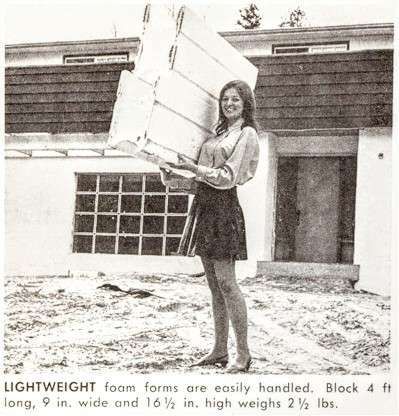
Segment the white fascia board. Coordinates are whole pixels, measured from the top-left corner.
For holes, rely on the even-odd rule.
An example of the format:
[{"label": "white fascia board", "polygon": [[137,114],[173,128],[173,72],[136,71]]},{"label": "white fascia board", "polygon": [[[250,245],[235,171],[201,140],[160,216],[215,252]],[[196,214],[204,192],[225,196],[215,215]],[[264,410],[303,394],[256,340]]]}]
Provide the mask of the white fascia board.
[{"label": "white fascia board", "polygon": [[267,30],[254,30],[221,32],[220,35],[233,44],[236,42],[273,41],[285,39],[298,40],[298,35],[302,41],[308,39],[321,39],[319,37],[336,39],[338,37],[384,36],[394,36],[394,25],[391,23],[384,23],[382,24],[348,25],[342,26],[330,26],[312,27],[275,29]]},{"label": "white fascia board", "polygon": [[58,134],[44,133],[10,133],[5,135],[5,150],[23,151],[32,150],[44,150],[63,151],[63,152],[71,150],[95,150],[102,151],[107,147],[108,133],[98,133],[100,134],[86,133]]},{"label": "white fascia board", "polygon": [[[230,41],[238,40],[237,41],[260,38],[265,38],[272,41],[274,37],[287,36],[291,36],[295,37],[299,34],[304,37],[306,34],[330,32],[333,37],[340,33],[344,35],[358,36],[371,35],[393,35],[394,31],[394,24],[389,22],[387,23],[344,25],[328,26],[293,28],[260,29],[228,31],[219,32],[220,35]],[[126,38],[67,41],[35,43],[11,44],[5,46],[5,53],[20,52],[39,52],[67,50],[85,49],[85,48],[98,50],[110,48],[110,46],[118,48],[137,47],[139,43],[139,37],[130,37]]]},{"label": "white fascia board", "polygon": [[32,156],[32,152],[30,151],[24,151],[12,150],[8,150],[6,149],[4,153],[5,158],[29,158]]},{"label": "white fascia board", "polygon": [[6,54],[25,53],[61,52],[67,53],[68,52],[73,52],[86,53],[95,51],[99,52],[103,50],[111,50],[115,52],[122,50],[126,50],[137,49],[139,42],[138,36],[133,38],[128,38],[96,40],[84,40],[80,41],[58,42],[30,43],[5,45],[5,52]]},{"label": "white fascia board", "polygon": [[104,150],[84,149],[79,149],[75,150],[68,150],[66,154],[70,157],[100,157],[104,156]]},{"label": "white fascia board", "polygon": [[108,149],[104,149],[104,156],[107,157],[129,157],[129,154],[128,154],[125,152],[120,151],[116,149],[112,149],[106,148]]},{"label": "white fascia board", "polygon": [[32,150],[32,157],[44,157],[48,158],[49,157],[67,157],[67,152],[65,151],[57,150],[59,151],[53,150],[49,150],[45,149],[47,150]]}]

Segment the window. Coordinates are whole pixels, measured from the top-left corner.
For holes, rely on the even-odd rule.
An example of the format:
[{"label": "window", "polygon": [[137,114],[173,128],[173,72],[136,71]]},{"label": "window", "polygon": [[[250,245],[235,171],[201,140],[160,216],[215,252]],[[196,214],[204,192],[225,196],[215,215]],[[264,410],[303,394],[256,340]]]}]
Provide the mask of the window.
[{"label": "window", "polygon": [[272,53],[277,55],[298,54],[323,53],[329,53],[345,51],[349,50],[349,41],[344,41],[342,42],[329,42],[323,43],[301,44],[272,45]]},{"label": "window", "polygon": [[64,64],[90,64],[107,63],[128,62],[128,53],[118,53],[116,54],[92,55],[67,56],[64,56]]},{"label": "window", "polygon": [[172,192],[162,184],[159,174],[77,174],[77,181],[73,238],[73,253],[97,253],[120,254],[149,255],[170,255],[176,252],[184,226],[188,210],[188,195],[176,192]]}]

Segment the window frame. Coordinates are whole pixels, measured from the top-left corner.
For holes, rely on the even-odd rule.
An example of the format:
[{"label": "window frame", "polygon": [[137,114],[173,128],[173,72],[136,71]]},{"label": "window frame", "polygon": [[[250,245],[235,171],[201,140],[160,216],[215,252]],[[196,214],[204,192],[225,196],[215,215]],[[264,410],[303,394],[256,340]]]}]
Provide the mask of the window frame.
[{"label": "window frame", "polygon": [[[272,44],[272,55],[278,56],[299,54],[302,55],[306,54],[325,53],[337,53],[351,50],[350,49],[350,41],[328,41],[324,42],[316,42],[302,43]],[[329,47],[338,46],[342,46],[346,48],[338,51],[318,51],[316,52],[312,51],[312,47],[323,47],[321,46]],[[284,49],[284,48],[288,50],[291,49],[307,48],[308,50],[305,52],[288,52],[278,53],[276,52],[279,48]]]},{"label": "window frame", "polygon": [[[74,209],[72,229],[72,254],[89,254],[146,255],[167,256],[172,254],[166,251],[168,238],[181,238],[183,230],[179,233],[168,233],[168,218],[177,217],[186,220],[190,207],[190,197],[185,193],[171,190],[167,187],[162,191],[146,191],[147,178],[152,176],[161,177],[158,173],[145,172],[123,173],[97,173],[75,172],[75,192]],[[126,195],[136,195],[141,197],[140,206],[140,212],[121,212],[122,204],[122,196]],[[162,250],[161,254],[142,254],[143,250],[143,238],[162,238]],[[137,253],[119,253],[119,241],[120,237],[133,237],[138,238],[139,242]],[[99,200],[101,195],[118,195],[117,212],[99,211]],[[126,216],[139,217],[139,233],[125,233],[120,231],[121,218]],[[162,232],[156,233],[144,233],[144,223],[145,217],[163,217],[163,227]],[[96,240],[97,236],[104,236],[115,237],[114,252],[105,253],[96,251]],[[97,232],[97,228],[98,216],[116,216],[115,232]],[[164,196],[164,207],[163,212],[148,212],[145,208],[145,201],[148,196]],[[186,199],[186,208],[184,212],[169,212],[169,196],[184,196]],[[118,177],[118,191],[100,191],[100,178],[103,176],[113,176]],[[127,176],[135,176],[140,177],[141,185],[141,191],[123,191],[123,178]],[[83,211],[77,209],[77,200],[80,195],[95,195],[93,211]],[[84,231],[76,231],[77,219],[81,215],[94,216],[92,232]],[[75,251],[75,236],[92,236],[91,248],[90,252],[82,251]],[[95,190],[83,191],[78,189],[78,184],[79,176],[95,176]]]},{"label": "window frame", "polygon": [[[112,52],[108,53],[89,54],[69,55],[63,55],[63,65],[83,65],[98,64],[121,63],[129,62],[129,52]],[[93,57],[93,62],[66,62],[70,59],[89,59]],[[120,59],[112,60],[106,62],[96,61],[96,59],[101,58],[107,58],[105,57],[112,58],[126,58],[121,60]]]}]

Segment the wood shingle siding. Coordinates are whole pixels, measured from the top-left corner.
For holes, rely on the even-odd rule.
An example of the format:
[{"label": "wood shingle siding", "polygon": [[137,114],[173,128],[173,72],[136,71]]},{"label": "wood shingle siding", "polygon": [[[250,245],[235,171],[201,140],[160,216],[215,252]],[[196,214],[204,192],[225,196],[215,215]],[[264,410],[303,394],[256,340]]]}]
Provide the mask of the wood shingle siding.
[{"label": "wood shingle siding", "polygon": [[[342,94],[320,95],[312,97],[312,105],[315,106],[344,105],[369,104],[392,103],[392,93],[359,93],[357,94]],[[304,107],[309,104],[309,96],[282,96],[280,97],[258,98],[257,105],[259,108],[267,106],[268,109],[276,107],[280,107],[289,108]]]},{"label": "wood shingle siding", "polygon": [[[67,92],[55,93],[41,93],[43,92],[35,94],[14,94],[12,93],[6,96],[6,103],[10,104],[29,103],[42,103],[65,102],[77,102],[77,97],[76,93]],[[115,91],[107,92],[103,92],[79,92],[79,102],[86,102],[93,103],[103,101],[114,101],[116,92]]]},{"label": "wood shingle siding", "polygon": [[[380,127],[392,126],[392,116],[393,52],[389,49],[342,53],[253,57],[249,59],[260,69],[255,91],[258,109],[258,120],[262,129],[267,130]],[[133,63],[115,64],[73,65],[6,68],[5,85],[6,133],[35,132],[63,133],[84,132],[99,133],[108,131],[110,124],[120,73],[124,69],[133,69]]]},{"label": "wood shingle siding", "polygon": [[6,124],[6,132],[9,133],[44,132],[56,134],[57,133],[76,133],[80,132],[101,133],[107,132],[110,124],[110,120],[106,122],[97,122],[93,121],[87,122],[67,122],[61,121],[53,123],[45,122],[18,123],[12,124]]},{"label": "wood shingle siding", "polygon": [[100,64],[67,65],[36,66],[16,67],[8,67],[7,70],[6,75],[10,76],[15,75],[24,75],[57,74],[69,74],[67,73],[80,74],[95,73],[95,74],[119,72],[124,69],[133,69],[134,65],[131,61],[130,63],[122,63]]},{"label": "wood shingle siding", "polygon": [[6,69],[5,80],[5,92],[6,132],[11,133],[34,132],[65,133],[84,132],[100,133],[108,131],[120,76],[120,72],[124,69],[133,69],[133,63],[117,64],[75,65],[25,67],[11,67]]},{"label": "wood shingle siding", "polygon": [[[7,86],[5,89],[5,93],[8,94],[12,93],[15,94],[36,94],[41,92],[45,87],[46,93],[64,92],[68,91],[69,92],[79,93],[80,92],[91,92],[112,91],[116,91],[118,85],[118,81],[111,81],[109,82],[81,82],[67,83],[31,84],[26,84]],[[79,99],[77,96],[77,102]]]},{"label": "wood shingle siding", "polygon": [[393,53],[390,49],[368,51],[312,55],[302,55],[255,57],[249,59],[260,69],[255,92],[258,110],[258,121],[262,129],[268,130],[334,128],[352,128],[392,126]]}]

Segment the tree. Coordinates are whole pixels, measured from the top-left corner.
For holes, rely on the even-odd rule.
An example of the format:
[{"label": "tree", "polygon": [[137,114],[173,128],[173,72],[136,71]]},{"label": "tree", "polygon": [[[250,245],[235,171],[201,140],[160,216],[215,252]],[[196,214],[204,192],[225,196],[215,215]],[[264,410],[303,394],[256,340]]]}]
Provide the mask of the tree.
[{"label": "tree", "polygon": [[304,11],[298,6],[298,7],[289,14],[288,20],[283,20],[282,22],[279,26],[283,28],[286,27],[302,27],[303,25],[304,19],[306,15]]},{"label": "tree", "polygon": [[259,27],[262,19],[258,7],[253,3],[252,3],[247,7],[239,10],[241,17],[242,18],[237,21],[237,24],[241,26],[245,29],[254,29]]}]

